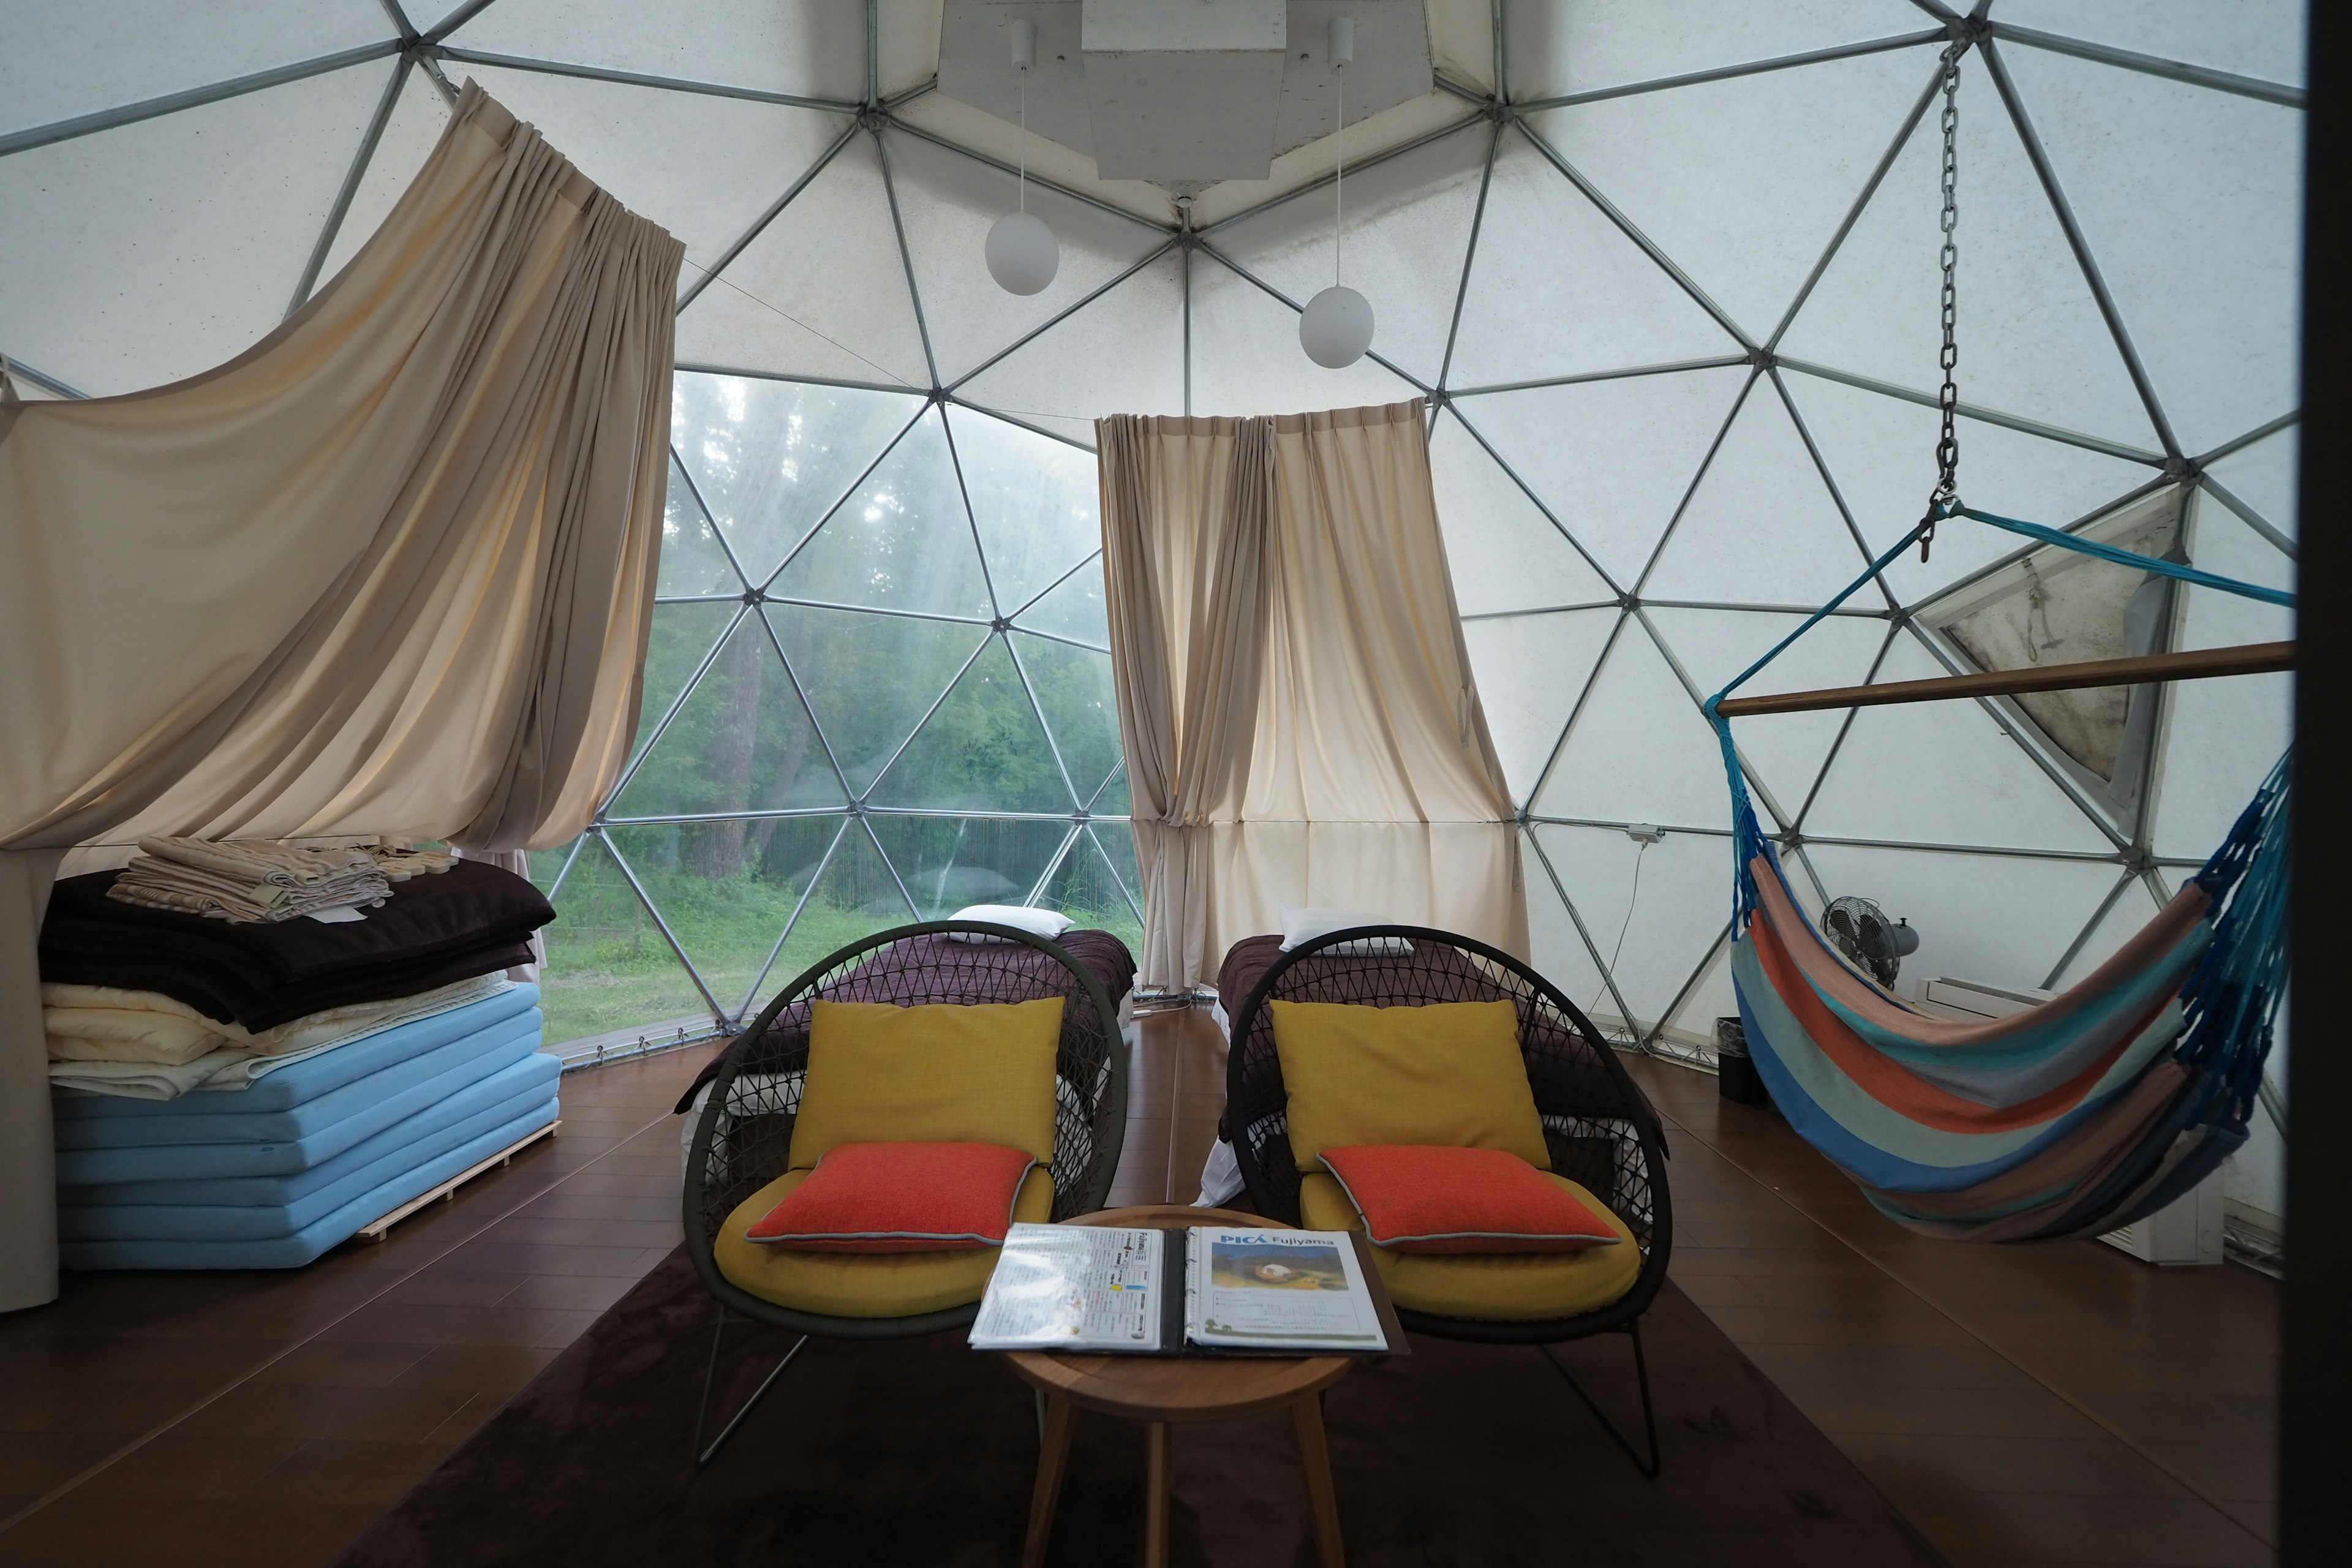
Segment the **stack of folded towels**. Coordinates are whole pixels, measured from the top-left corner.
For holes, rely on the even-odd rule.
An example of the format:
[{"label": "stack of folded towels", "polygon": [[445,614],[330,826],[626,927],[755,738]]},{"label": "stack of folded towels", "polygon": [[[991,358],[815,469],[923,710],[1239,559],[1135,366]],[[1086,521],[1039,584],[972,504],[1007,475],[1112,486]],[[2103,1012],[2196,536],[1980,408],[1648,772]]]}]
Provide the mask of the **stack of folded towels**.
[{"label": "stack of folded towels", "polygon": [[[303,850],[275,845],[215,845],[172,855],[149,847],[152,867],[64,879],[56,886],[41,936],[40,968],[55,1111],[61,1261],[68,1268],[280,1268],[302,1265],[378,1218],[555,1121],[560,1062],[541,1053],[537,987],[509,980],[508,970],[530,962],[530,936],[554,913],[529,881],[477,860],[341,851],[333,875],[304,881]],[[344,901],[278,910],[295,902],[323,889]]]}]

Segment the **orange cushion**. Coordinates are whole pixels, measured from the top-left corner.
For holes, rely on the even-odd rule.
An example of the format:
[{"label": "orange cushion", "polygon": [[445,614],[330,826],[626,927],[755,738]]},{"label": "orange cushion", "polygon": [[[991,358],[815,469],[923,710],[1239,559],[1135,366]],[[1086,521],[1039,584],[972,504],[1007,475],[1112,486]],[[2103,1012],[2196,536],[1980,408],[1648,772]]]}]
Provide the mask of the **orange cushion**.
[{"label": "orange cushion", "polygon": [[1364,1220],[1366,1236],[1376,1246],[1425,1254],[1569,1252],[1621,1244],[1617,1229],[1519,1156],[1502,1150],[1413,1145],[1360,1145],[1324,1150],[1323,1158]]},{"label": "orange cushion", "polygon": [[843,1144],[824,1155],[809,1176],[746,1231],[746,1239],[807,1252],[897,1253],[1001,1247],[1007,1234],[1017,1191],[1034,1160],[1026,1151],[982,1142],[872,1142]]}]

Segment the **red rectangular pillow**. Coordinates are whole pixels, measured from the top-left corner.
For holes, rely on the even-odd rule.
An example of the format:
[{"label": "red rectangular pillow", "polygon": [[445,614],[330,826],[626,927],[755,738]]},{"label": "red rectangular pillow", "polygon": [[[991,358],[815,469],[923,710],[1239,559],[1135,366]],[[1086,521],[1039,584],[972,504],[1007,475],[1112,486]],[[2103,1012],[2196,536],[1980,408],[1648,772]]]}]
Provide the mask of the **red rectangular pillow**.
[{"label": "red rectangular pillow", "polygon": [[1364,1219],[1369,1240],[1399,1252],[1427,1254],[1567,1252],[1620,1244],[1622,1238],[1599,1214],[1518,1155],[1501,1150],[1411,1145],[1360,1145],[1324,1150],[1322,1157]]},{"label": "red rectangular pillow", "polygon": [[987,1142],[856,1142],[833,1148],[795,1188],[745,1233],[748,1240],[813,1252],[877,1254],[978,1248],[1003,1245],[1021,1184],[1035,1160],[1026,1152]]}]

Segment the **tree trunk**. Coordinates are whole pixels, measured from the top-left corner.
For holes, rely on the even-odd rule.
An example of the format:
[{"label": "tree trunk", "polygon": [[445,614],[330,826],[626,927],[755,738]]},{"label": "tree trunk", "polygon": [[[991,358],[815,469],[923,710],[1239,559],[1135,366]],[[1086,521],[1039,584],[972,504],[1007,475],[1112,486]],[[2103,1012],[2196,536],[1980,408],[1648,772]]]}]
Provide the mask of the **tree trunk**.
[{"label": "tree trunk", "polygon": [[[746,621],[731,640],[712,672],[725,682],[724,714],[709,755],[715,802],[721,809],[749,803],[767,648],[761,629]],[[688,858],[696,872],[706,879],[724,879],[735,875],[743,861],[747,823],[738,820],[695,824],[689,830]]]}]

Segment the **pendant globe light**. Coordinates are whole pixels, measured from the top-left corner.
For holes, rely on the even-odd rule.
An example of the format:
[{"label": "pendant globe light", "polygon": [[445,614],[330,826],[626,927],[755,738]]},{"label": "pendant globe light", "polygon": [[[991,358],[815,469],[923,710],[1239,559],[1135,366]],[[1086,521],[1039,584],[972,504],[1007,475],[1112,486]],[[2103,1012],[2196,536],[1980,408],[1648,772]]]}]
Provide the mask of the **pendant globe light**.
[{"label": "pendant globe light", "polygon": [[985,261],[992,277],[1005,291],[1021,296],[1035,295],[1051,284],[1058,269],[1058,244],[1052,231],[1042,219],[1025,211],[1025,84],[1035,59],[1035,31],[1034,22],[1024,18],[1012,22],[1012,59],[1020,79],[1022,142],[1020,172],[1020,205],[1016,212],[1001,217],[991,229],[985,243]]},{"label": "pendant globe light", "polygon": [[[1340,230],[1343,224],[1344,157],[1335,171],[1334,285],[1317,293],[1300,317],[1299,334],[1302,348],[1309,358],[1325,368],[1341,369],[1356,362],[1369,348],[1374,333],[1374,316],[1369,301],[1360,292],[1340,284]],[[1344,130],[1344,72],[1352,60],[1353,18],[1339,16],[1330,19],[1327,45],[1329,60],[1339,78],[1338,114],[1335,122],[1335,137]]]}]

